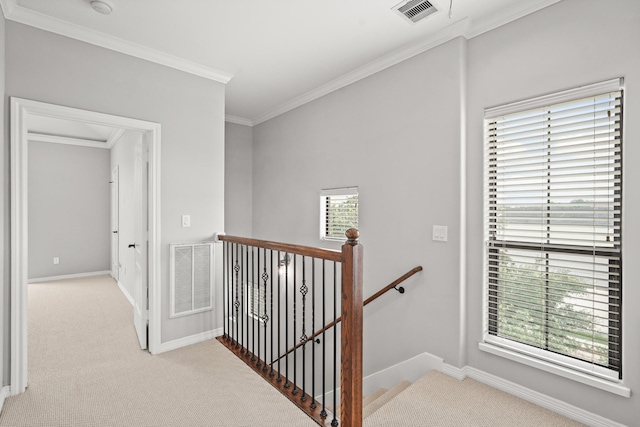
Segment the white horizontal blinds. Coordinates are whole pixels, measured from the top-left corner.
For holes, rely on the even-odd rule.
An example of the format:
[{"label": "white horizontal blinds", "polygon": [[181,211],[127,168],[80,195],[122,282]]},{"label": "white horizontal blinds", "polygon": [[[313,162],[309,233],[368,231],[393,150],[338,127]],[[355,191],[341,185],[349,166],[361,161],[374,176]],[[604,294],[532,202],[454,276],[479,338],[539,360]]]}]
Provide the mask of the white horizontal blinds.
[{"label": "white horizontal blinds", "polygon": [[621,178],[622,90],[606,92],[486,119],[487,163],[488,274],[489,292],[488,322],[489,334],[601,366],[620,375],[621,241]]},{"label": "white horizontal blinds", "polygon": [[345,232],[350,228],[358,228],[358,188],[349,187],[345,188],[326,190],[322,190],[321,195],[322,212],[323,224],[322,237],[326,239],[345,239]]}]

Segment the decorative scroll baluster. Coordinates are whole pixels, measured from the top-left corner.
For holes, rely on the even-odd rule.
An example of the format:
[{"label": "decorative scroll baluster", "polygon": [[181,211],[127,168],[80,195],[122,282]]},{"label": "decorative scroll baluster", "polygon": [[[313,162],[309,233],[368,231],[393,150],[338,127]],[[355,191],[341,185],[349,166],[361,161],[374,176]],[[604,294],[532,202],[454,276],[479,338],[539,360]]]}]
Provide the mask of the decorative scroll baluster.
[{"label": "decorative scroll baluster", "polygon": [[251,322],[251,340],[252,344],[251,353],[251,360],[253,363],[256,359],[255,355],[256,333],[256,325],[255,288],[256,284],[255,275],[255,250],[257,249],[251,248],[251,274],[250,278],[251,288],[250,300],[251,304],[251,310],[250,314]]},{"label": "decorative scroll baluster", "polygon": [[[256,361],[257,367],[261,367],[260,352],[260,339],[262,315],[260,311],[260,286],[261,288],[260,279],[260,248],[256,248],[255,251],[257,252],[256,261],[255,275],[253,276],[255,280],[254,289],[254,294],[252,295],[252,299],[254,308],[252,313],[255,317],[254,326],[254,333],[256,336],[256,340],[257,351],[253,351],[252,361]],[[257,306],[257,313],[256,310],[256,304]],[[255,292],[257,287],[257,293]]]},{"label": "decorative scroll baluster", "polygon": [[262,360],[265,361],[262,365],[263,367],[263,371],[266,371],[267,367],[266,361],[267,357],[266,353],[267,351],[267,325],[269,318],[267,314],[267,282],[269,278],[267,271],[267,259],[266,248],[263,252],[263,272],[261,278],[263,283],[262,284],[264,291],[262,294],[262,298],[263,298],[261,307],[263,308],[263,312],[261,314],[261,318],[263,329],[263,342],[264,340],[263,356]]},{"label": "decorative scroll baluster", "polygon": [[[294,345],[297,341],[296,336],[296,331],[297,327],[296,323],[297,319],[296,305],[297,297],[295,290],[295,287],[297,283],[297,264],[296,266],[297,256],[293,254],[293,316],[293,320],[292,341]],[[297,384],[297,352],[293,352],[293,387],[292,394],[295,395],[298,393]]]},{"label": "decorative scroll baluster", "polygon": [[306,387],[306,348],[307,338],[305,331],[306,317],[306,296],[308,289],[306,281],[305,258],[306,257],[302,256],[302,284],[300,290],[302,297],[302,326],[300,341],[303,344],[302,349],[302,395],[301,399],[303,402],[307,400],[305,393]]},{"label": "decorative scroll baluster", "polygon": [[239,274],[241,269],[238,258],[239,252],[239,245],[235,244],[235,264],[234,268],[235,274],[235,298],[234,302],[235,312],[235,321],[236,325],[235,342],[236,343],[235,347],[238,348],[239,346],[239,320],[240,322],[239,313],[239,309],[240,305],[239,297],[240,279]]}]

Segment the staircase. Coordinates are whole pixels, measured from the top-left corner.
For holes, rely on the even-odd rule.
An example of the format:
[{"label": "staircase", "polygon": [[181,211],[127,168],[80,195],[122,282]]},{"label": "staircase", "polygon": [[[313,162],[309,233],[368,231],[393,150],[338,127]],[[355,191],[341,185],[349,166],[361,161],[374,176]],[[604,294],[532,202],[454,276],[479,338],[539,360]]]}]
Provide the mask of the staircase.
[{"label": "staircase", "polygon": [[380,388],[363,399],[363,418],[365,427],[416,426],[458,427],[463,426],[529,426],[533,427],[546,426],[571,427],[584,426],[582,424],[516,397],[493,388],[469,378],[460,381],[437,371],[431,371],[412,384],[407,381],[402,381],[390,389]]}]

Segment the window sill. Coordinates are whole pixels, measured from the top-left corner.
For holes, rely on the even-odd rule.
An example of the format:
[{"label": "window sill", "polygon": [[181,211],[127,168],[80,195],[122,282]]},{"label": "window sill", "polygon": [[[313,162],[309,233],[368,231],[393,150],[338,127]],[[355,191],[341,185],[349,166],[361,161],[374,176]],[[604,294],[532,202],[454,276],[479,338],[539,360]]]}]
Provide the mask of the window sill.
[{"label": "window sill", "polygon": [[478,346],[480,350],[517,362],[569,379],[627,398],[631,397],[631,389],[618,383],[599,378],[544,361],[507,349],[491,344],[480,342]]}]

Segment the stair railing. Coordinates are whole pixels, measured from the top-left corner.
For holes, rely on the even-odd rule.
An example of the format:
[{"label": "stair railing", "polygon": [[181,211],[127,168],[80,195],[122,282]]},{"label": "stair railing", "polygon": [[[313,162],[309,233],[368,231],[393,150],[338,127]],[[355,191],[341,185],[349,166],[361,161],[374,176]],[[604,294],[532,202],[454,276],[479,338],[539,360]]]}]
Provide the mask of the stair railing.
[{"label": "stair railing", "polygon": [[[400,284],[415,274],[423,270],[423,266],[417,266],[401,276],[366,299],[363,303],[363,307],[367,305],[386,293],[393,289],[397,291],[402,295],[405,291],[403,286],[398,287]],[[315,343],[320,343],[320,340],[316,338],[321,335],[326,331],[341,322],[342,318],[341,316],[330,322],[316,332],[307,340],[311,341],[316,340]],[[273,364],[290,353],[302,347],[304,343],[300,342],[293,347],[287,350],[287,352],[282,354],[271,362]]]},{"label": "stair railing", "polygon": [[[330,250],[219,234],[218,239],[223,242],[223,335],[217,339],[222,343],[305,412],[320,425],[362,427],[362,289],[363,249],[358,242],[359,232],[351,228],[346,233],[347,240],[340,251]],[[337,331],[332,331],[333,344],[328,358],[326,336],[318,351],[314,346],[308,361],[306,352],[287,354],[275,363],[267,363],[293,344],[303,346],[313,342],[308,338],[307,331],[314,331],[316,323],[327,324],[327,316],[336,324],[339,317],[342,323],[339,356]],[[340,422],[336,413],[330,414],[325,397],[332,390],[331,408],[337,408],[338,373],[340,377]],[[327,377],[331,379],[331,390],[326,387]],[[321,372],[321,379],[315,378],[318,368]],[[319,403],[313,396],[321,396]]]}]

